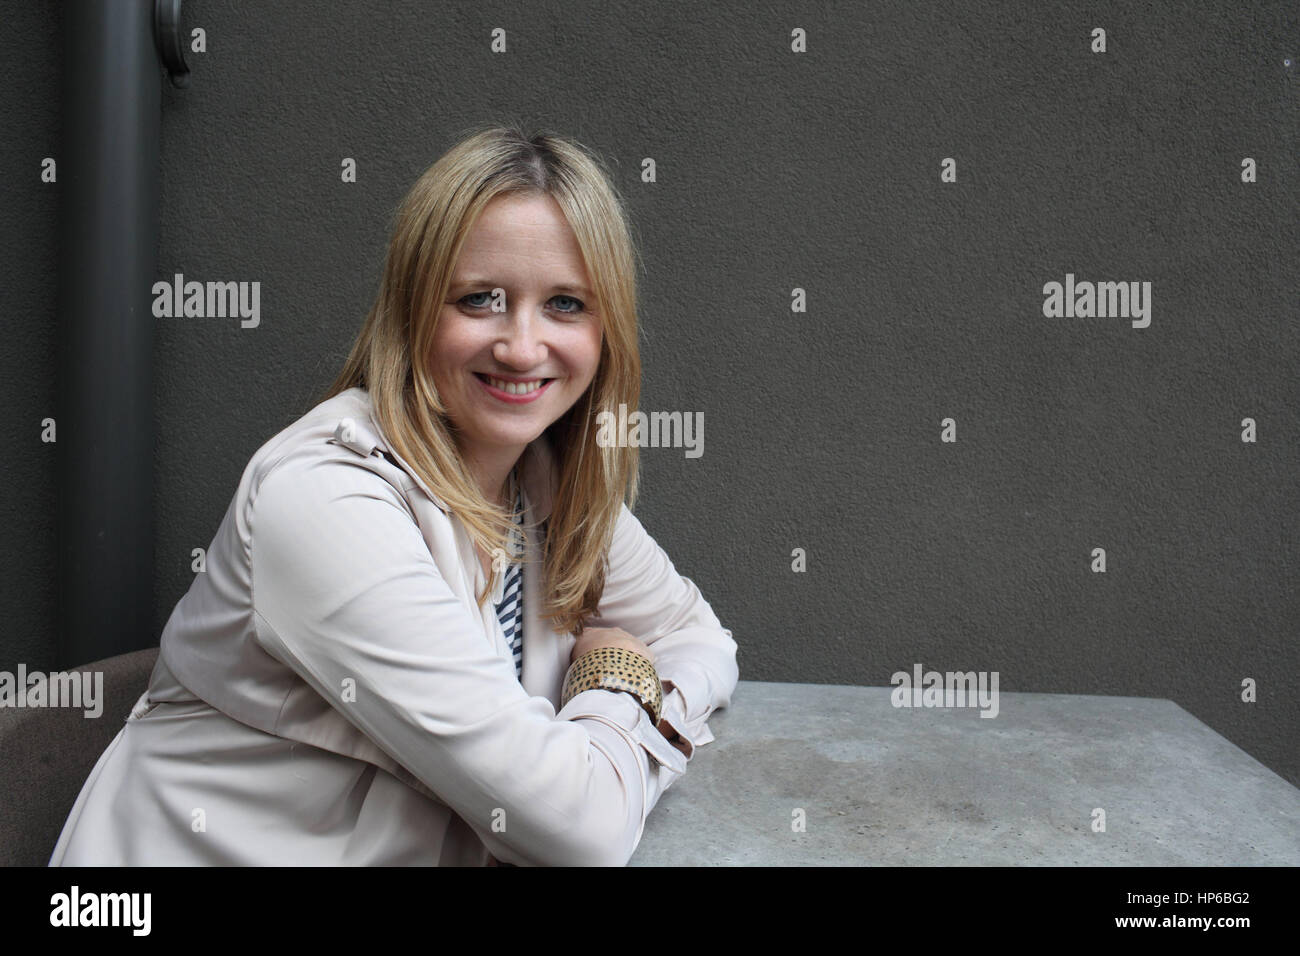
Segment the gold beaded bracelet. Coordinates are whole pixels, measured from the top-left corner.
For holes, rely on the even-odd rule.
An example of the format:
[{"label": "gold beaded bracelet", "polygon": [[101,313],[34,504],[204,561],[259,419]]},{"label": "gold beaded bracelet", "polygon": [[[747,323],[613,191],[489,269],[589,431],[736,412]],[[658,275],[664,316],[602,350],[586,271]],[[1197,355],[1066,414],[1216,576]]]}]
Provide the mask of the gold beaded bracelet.
[{"label": "gold beaded bracelet", "polygon": [[662,685],[652,662],[642,655],[618,647],[604,646],[589,650],[571,664],[564,681],[561,696],[561,708],[580,692],[591,689],[606,689],[626,692],[638,698],[657,726],[662,710]]}]

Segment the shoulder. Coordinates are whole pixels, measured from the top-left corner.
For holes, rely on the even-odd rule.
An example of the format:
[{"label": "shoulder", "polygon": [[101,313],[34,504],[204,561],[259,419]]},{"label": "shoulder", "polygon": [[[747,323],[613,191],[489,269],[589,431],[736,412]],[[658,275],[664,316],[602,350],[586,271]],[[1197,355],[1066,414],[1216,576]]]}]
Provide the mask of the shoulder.
[{"label": "shoulder", "polygon": [[627,570],[627,566],[643,564],[648,556],[658,546],[628,505],[624,502],[615,523],[609,550],[609,561],[623,570]]},{"label": "shoulder", "polygon": [[319,404],[264,443],[252,456],[241,480],[240,493],[245,509],[251,509],[270,485],[285,488],[284,499],[297,502],[303,507],[322,505],[352,491],[389,499],[404,506],[412,483],[408,474],[384,453],[385,446],[370,415],[369,398],[364,390],[354,387]]}]

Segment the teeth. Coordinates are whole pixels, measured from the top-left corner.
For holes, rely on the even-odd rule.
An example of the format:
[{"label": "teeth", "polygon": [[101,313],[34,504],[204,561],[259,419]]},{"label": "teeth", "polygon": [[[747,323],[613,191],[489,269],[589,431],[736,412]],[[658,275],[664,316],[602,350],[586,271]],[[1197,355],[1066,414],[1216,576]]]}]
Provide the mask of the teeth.
[{"label": "teeth", "polygon": [[485,376],[492,386],[510,394],[521,395],[528,394],[538,389],[546,382],[545,378],[522,383],[508,382],[503,380]]}]

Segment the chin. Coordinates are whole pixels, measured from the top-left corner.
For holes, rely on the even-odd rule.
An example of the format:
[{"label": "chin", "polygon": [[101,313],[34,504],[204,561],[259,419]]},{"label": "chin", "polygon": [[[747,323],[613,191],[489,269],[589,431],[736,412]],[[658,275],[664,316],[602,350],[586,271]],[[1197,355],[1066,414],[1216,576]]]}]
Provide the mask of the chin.
[{"label": "chin", "polygon": [[543,432],[545,428],[523,431],[501,432],[487,432],[484,436],[484,441],[501,446],[521,446],[532,442]]}]

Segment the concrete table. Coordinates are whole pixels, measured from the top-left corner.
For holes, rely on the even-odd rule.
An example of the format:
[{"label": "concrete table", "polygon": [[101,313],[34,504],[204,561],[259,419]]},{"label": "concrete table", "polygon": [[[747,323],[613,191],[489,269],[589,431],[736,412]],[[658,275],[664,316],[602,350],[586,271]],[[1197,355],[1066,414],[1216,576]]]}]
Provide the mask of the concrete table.
[{"label": "concrete table", "polygon": [[[720,865],[1300,865],[1300,791],[1169,700],[1000,692],[997,717],[980,718],[978,708],[894,708],[890,688],[740,681],[729,708],[717,711],[709,721],[717,740],[698,749],[685,773],[652,810],[631,866]],[[1105,832],[1093,831],[1094,808],[1105,811]],[[802,833],[794,828],[800,808],[805,822]]]}]

